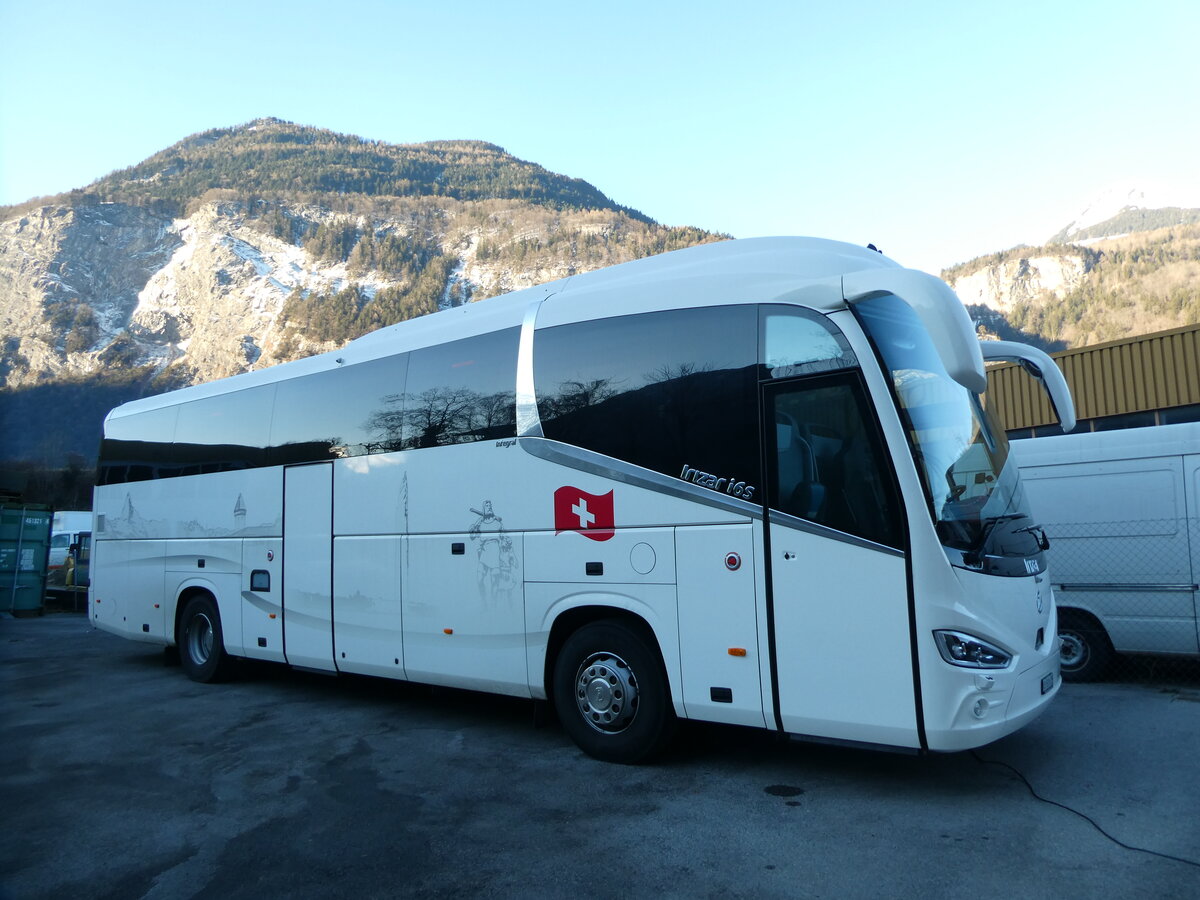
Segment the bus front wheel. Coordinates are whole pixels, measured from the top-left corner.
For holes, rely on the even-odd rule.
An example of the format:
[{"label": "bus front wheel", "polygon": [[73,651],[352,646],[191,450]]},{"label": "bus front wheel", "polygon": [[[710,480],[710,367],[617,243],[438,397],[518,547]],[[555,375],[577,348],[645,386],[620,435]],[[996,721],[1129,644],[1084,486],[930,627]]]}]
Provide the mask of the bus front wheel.
[{"label": "bus front wheel", "polygon": [[610,762],[633,763],[644,761],[664,749],[674,732],[675,718],[660,655],[650,639],[622,621],[610,620],[587,624],[569,636],[556,660],[554,675],[554,703],[564,729],[580,748],[593,757]]},{"label": "bus front wheel", "polygon": [[222,680],[227,676],[230,660],[224,649],[222,629],[218,610],[212,598],[206,595],[198,595],[189,600],[181,617],[177,641],[181,665],[188,677],[195,681],[209,683]]}]

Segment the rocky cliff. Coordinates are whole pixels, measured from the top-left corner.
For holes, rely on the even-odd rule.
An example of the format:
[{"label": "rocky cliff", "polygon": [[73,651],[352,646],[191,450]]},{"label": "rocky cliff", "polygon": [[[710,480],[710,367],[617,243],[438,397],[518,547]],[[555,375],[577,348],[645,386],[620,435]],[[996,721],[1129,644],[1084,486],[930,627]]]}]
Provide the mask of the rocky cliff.
[{"label": "rocky cliff", "polygon": [[[207,381],[336,346],[337,341],[305,330],[285,315],[290,296],[331,295],[352,286],[366,302],[389,288],[404,292],[414,273],[356,269],[347,261],[318,257],[298,243],[275,236],[238,201],[204,203],[183,219],[117,203],[40,207],[0,223],[0,371],[8,387],[94,374],[114,365],[175,372],[174,383]],[[282,209],[296,233],[312,233],[323,224],[340,224],[374,236],[399,236],[450,260],[437,303],[445,305],[497,294],[644,255],[672,229],[649,225],[614,211],[551,211],[512,201],[442,201],[434,216],[424,203],[388,216],[340,214],[315,206]],[[713,237],[696,231],[693,242]]]},{"label": "rocky cliff", "polygon": [[1017,303],[1036,301],[1044,302],[1053,298],[1061,298],[1079,287],[1092,265],[1092,259],[1081,255],[1040,253],[1036,255],[1020,256],[985,265],[972,273],[948,277],[948,281],[965,305],[983,305],[994,312],[1008,314]]},{"label": "rocky cliff", "polygon": [[0,209],[0,387],[13,388],[136,370],[162,387],[206,381],[331,348],[361,333],[411,316],[649,254],[722,237],[698,229],[665,227],[614,201],[583,180],[558,175],[479,140],[391,145],[272,119],[191,136],[146,160],[46,204]]}]

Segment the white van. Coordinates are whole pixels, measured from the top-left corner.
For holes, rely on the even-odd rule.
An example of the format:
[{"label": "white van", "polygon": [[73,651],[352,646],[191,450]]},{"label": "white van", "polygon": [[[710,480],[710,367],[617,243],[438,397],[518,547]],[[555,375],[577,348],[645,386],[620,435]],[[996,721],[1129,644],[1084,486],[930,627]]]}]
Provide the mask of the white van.
[{"label": "white van", "polygon": [[1051,541],[1050,567],[1059,613],[1063,677],[1085,682],[1101,676],[1115,653],[1147,653],[1200,656],[1198,628],[1200,565],[1200,422],[1169,425],[1018,440],[1011,445],[1036,520],[1042,524]]}]

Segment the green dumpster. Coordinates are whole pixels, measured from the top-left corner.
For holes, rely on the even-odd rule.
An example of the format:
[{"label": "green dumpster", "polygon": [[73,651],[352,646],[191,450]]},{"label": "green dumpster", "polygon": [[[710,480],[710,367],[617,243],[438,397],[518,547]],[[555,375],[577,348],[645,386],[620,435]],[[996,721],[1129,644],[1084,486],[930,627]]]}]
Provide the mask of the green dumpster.
[{"label": "green dumpster", "polygon": [[7,504],[0,506],[0,612],[9,612],[17,616],[33,616],[42,614],[53,512],[49,506],[28,504]]}]

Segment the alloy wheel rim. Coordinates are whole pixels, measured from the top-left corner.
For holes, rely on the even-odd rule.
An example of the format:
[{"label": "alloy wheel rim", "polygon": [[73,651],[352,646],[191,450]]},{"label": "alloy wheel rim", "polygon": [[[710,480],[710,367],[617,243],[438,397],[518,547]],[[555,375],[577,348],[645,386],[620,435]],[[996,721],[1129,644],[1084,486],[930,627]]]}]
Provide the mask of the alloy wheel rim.
[{"label": "alloy wheel rim", "polygon": [[639,693],[636,675],[628,664],[614,652],[601,651],[590,655],[578,669],[575,681],[576,705],[583,719],[593,729],[604,734],[617,734],[627,729],[636,717],[639,703]]}]

